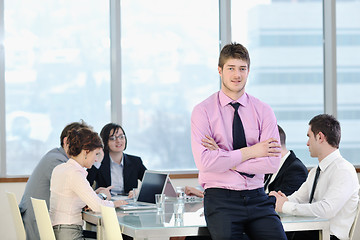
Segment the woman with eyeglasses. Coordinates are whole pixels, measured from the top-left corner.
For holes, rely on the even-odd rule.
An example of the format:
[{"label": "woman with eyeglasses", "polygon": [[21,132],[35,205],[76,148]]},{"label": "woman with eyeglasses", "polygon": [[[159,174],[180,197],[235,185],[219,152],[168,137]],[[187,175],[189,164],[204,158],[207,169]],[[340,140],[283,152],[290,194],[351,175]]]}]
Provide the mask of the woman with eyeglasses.
[{"label": "woman with eyeglasses", "polygon": [[88,174],[87,178],[91,186],[96,181],[96,188],[101,187],[107,187],[112,186],[111,191],[111,195],[128,195],[130,191],[131,191],[138,186],[138,180],[142,180],[146,168],[143,163],[140,157],[123,153],[127,145],[127,140],[126,135],[122,127],[115,123],[109,123],[102,128],[100,135],[104,144],[104,157],[100,166],[96,164],[90,169],[88,169]]}]

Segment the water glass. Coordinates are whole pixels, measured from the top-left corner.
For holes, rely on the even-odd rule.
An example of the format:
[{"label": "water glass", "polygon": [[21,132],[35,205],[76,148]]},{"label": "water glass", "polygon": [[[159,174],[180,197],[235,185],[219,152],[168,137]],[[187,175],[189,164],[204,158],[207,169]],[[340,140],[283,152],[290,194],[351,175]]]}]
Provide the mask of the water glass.
[{"label": "water glass", "polygon": [[182,202],[175,202],[173,206],[174,206],[174,213],[175,219],[181,219],[183,218],[184,208],[184,203]]},{"label": "water glass", "polygon": [[155,194],[155,200],[157,208],[158,211],[162,211],[164,210],[165,198],[165,194]]},{"label": "water glass", "polygon": [[185,188],[183,187],[176,187],[176,191],[178,200],[185,200],[185,194],[186,196],[185,192]]},{"label": "water glass", "polygon": [[133,191],[133,201],[136,202],[138,197],[138,189],[137,188],[133,188],[132,193]]}]

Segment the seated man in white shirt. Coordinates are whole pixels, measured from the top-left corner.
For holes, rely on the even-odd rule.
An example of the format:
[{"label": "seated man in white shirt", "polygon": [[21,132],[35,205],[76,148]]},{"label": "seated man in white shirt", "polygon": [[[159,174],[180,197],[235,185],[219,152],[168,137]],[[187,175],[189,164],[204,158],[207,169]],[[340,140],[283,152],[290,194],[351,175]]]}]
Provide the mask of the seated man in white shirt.
[{"label": "seated man in white shirt", "polygon": [[[318,158],[320,171],[314,167],[310,172],[306,181],[298,190],[288,197],[280,191],[278,192],[273,191],[269,194],[276,197],[276,210],[287,214],[303,216],[314,216],[330,220],[330,230],[331,240],[342,239],[348,239],[350,229],[354,220],[359,199],[359,185],[357,175],[354,166],[342,157],[339,150],[339,146],[341,134],[340,124],[333,116],[325,114],[321,114],[316,116],[309,122],[308,139],[307,145],[311,156]],[[317,231],[291,232],[287,234],[289,240],[298,239],[319,239],[319,235]],[[313,183],[318,174],[317,182]]]}]

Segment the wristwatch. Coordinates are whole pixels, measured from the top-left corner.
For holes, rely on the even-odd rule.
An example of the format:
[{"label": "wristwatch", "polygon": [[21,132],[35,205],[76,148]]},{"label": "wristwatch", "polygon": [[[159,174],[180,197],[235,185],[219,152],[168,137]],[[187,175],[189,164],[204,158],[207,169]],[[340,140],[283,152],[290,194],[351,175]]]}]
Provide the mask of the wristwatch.
[{"label": "wristwatch", "polygon": [[98,194],[99,196],[102,200],[106,200],[107,199],[107,195],[103,193],[100,193]]}]

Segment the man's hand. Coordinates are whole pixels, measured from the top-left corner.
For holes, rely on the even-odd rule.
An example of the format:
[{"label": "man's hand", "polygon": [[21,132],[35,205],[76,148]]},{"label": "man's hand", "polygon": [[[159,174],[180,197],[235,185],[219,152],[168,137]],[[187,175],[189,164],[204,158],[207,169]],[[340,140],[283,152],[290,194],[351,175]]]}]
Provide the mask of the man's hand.
[{"label": "man's hand", "polygon": [[278,212],[282,212],[282,208],[285,202],[289,200],[288,199],[285,194],[280,191],[276,192],[277,191],[271,191],[269,194],[269,196],[275,196],[276,198],[276,206],[275,210]]},{"label": "man's hand", "polygon": [[203,191],[201,191],[193,187],[187,186],[185,188],[185,194],[189,196],[195,196],[203,198],[204,196],[204,195]]},{"label": "man's hand", "polygon": [[107,196],[107,200],[110,200],[111,198],[110,190],[114,187],[112,186],[110,186],[106,188],[102,187],[99,187],[99,188],[95,190],[96,194],[103,193]]},{"label": "man's hand", "polygon": [[202,139],[202,143],[201,143],[203,146],[209,150],[215,150],[219,149],[219,147],[213,138],[207,135],[206,134],[205,138]]},{"label": "man's hand", "polygon": [[261,142],[260,142],[250,147],[241,148],[241,150],[243,157],[243,161],[254,158],[263,157],[273,157],[280,156],[281,154],[281,146],[276,139],[272,138],[269,139]]}]

